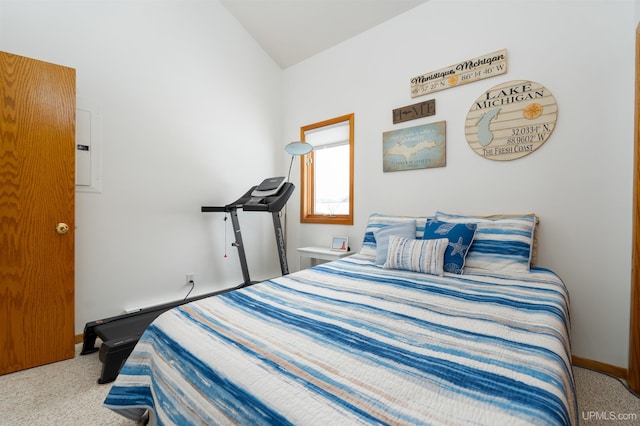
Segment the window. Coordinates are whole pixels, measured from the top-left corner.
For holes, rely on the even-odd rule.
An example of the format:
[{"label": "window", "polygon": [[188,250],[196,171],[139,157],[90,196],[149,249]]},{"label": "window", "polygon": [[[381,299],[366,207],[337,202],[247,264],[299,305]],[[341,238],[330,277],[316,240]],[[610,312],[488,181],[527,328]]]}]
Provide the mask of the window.
[{"label": "window", "polygon": [[301,140],[313,145],[313,151],[301,158],[301,223],[320,223],[353,225],[353,127],[354,115],[350,114],[306,126],[301,128]]}]

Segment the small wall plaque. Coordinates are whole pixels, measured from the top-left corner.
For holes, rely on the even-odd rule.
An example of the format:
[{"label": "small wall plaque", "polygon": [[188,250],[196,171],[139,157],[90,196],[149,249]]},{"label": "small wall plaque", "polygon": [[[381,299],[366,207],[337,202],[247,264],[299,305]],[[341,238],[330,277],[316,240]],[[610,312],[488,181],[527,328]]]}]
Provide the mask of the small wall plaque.
[{"label": "small wall plaque", "polygon": [[416,119],[434,115],[436,111],[435,102],[435,98],[427,101],[399,108],[393,110],[393,124],[395,124]]}]

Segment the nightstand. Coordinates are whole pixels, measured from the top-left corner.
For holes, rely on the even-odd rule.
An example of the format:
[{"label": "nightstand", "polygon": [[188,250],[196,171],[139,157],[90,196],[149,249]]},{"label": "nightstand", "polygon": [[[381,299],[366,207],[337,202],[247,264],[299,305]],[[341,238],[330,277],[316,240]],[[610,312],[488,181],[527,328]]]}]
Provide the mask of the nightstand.
[{"label": "nightstand", "polygon": [[305,269],[306,266],[303,266],[303,258],[310,258],[310,266],[314,266],[318,264],[324,262],[318,262],[318,260],[330,261],[335,260],[354,254],[354,252],[350,251],[337,251],[322,247],[310,247],[303,247],[297,249],[299,253],[300,257],[300,269]]}]

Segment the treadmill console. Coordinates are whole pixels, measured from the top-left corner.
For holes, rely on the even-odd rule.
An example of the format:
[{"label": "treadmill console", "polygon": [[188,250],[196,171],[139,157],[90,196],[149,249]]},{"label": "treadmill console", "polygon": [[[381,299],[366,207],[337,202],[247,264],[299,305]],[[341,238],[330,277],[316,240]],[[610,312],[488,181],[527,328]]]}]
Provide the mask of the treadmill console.
[{"label": "treadmill console", "polygon": [[285,177],[272,177],[264,180],[258,185],[252,187],[238,199],[234,202],[225,206],[218,206],[214,207],[206,206],[201,207],[202,212],[229,212],[234,210],[257,211],[278,212],[283,208],[293,192],[295,188],[293,184],[287,181]]},{"label": "treadmill console", "polygon": [[268,178],[254,188],[251,194],[252,197],[264,197],[271,196],[277,194],[286,181],[286,177],[271,177],[273,178]]},{"label": "treadmill console", "polygon": [[284,205],[290,196],[293,190],[293,184],[286,182],[286,177],[274,177],[266,179],[258,185],[252,188],[241,198],[243,206],[243,210],[250,211],[279,211]]}]

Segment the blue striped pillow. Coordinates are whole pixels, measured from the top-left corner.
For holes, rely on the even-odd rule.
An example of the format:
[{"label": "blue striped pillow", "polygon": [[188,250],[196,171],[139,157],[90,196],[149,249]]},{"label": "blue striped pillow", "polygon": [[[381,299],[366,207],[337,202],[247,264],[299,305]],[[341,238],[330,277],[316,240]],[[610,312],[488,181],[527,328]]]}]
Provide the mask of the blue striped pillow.
[{"label": "blue striped pillow", "polygon": [[514,271],[525,272],[530,270],[530,266],[536,220],[535,215],[508,216],[480,217],[455,215],[438,212],[436,216],[438,220],[457,223],[475,223],[477,227],[473,242],[466,256],[464,270],[467,274],[474,269],[485,271]]},{"label": "blue striped pillow", "polygon": [[412,220],[407,222],[391,225],[375,230],[374,234],[376,242],[376,258],[375,263],[381,265],[385,263],[387,256],[390,236],[395,235],[411,239],[415,239],[416,231],[416,220]]},{"label": "blue striped pillow", "polygon": [[365,231],[362,246],[359,253],[365,255],[375,257],[377,253],[376,244],[374,233],[377,230],[392,224],[403,223],[415,221],[416,225],[416,239],[422,239],[426,222],[429,218],[425,217],[418,217],[398,216],[388,215],[377,213],[372,213],[369,217]]},{"label": "blue striped pillow", "polygon": [[449,242],[447,238],[438,239],[424,240],[408,239],[400,236],[392,235],[389,239],[389,245],[387,259],[383,267],[387,269],[398,269],[437,275],[444,275],[444,254]]}]

